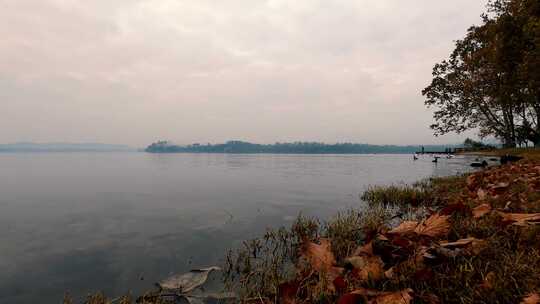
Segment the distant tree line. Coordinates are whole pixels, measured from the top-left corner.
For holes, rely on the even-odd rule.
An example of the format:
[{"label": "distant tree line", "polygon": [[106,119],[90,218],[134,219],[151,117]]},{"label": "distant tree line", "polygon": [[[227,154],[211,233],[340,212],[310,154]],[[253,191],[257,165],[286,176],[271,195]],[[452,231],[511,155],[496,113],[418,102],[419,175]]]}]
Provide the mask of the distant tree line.
[{"label": "distant tree line", "polygon": [[486,144],[480,141],[476,141],[472,139],[468,138],[464,141],[463,147],[464,146],[465,149],[470,151],[487,150],[491,150],[496,148],[496,147],[492,145]]},{"label": "distant tree line", "polygon": [[478,130],[481,137],[494,136],[502,141],[504,147],[513,147],[531,142],[536,146],[540,146],[540,0],[492,0],[488,4],[486,13],[482,15],[482,24],[470,27],[464,39],[456,41],[456,46],[449,58],[435,65],[431,84],[422,91],[426,98],[425,105],[435,108],[434,116],[435,122],[431,127],[437,135],[453,132],[459,133],[471,129]]},{"label": "distant tree line", "polygon": [[[147,147],[145,151],[152,153],[261,153],[294,154],[373,154],[380,153],[395,154],[414,153],[422,149],[418,146],[375,145],[365,144],[344,143],[328,144],[313,142],[298,142],[286,143],[264,144],[258,144],[241,141],[231,141],[221,144],[201,144],[197,143],[183,146],[173,144],[166,141],[159,141]],[[427,150],[434,151],[444,151],[458,147],[453,145],[429,145],[423,147]]]}]

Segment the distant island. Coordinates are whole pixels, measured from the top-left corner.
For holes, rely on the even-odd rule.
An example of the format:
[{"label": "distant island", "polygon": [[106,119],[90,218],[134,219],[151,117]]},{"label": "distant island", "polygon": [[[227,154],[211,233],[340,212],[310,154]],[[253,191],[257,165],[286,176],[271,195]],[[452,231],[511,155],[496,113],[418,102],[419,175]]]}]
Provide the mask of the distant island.
[{"label": "distant island", "polygon": [[135,151],[135,149],[126,145],[94,143],[38,143],[25,142],[21,143],[0,144],[0,152],[104,152],[127,151]]},{"label": "distant island", "polygon": [[[167,141],[159,141],[148,146],[145,151],[151,153],[242,153],[249,154],[262,153],[285,154],[410,154],[421,150],[422,146],[416,145],[399,146],[397,145],[373,145],[367,144],[345,143],[328,144],[313,142],[295,142],[289,143],[259,144],[236,140],[220,144],[201,144],[197,143],[183,146],[173,144]],[[423,146],[426,150],[443,152],[449,149],[455,149],[463,145],[427,145]]]}]

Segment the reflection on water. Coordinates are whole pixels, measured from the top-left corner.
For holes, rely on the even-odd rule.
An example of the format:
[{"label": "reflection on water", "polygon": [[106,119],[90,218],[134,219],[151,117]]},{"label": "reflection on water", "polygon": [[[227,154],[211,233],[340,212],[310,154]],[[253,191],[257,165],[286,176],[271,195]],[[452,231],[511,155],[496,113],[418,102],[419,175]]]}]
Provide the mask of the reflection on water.
[{"label": "reflection on water", "polygon": [[449,175],[465,171],[470,160],[461,158],[441,159],[434,165],[426,155],[413,163],[411,155],[237,155],[114,153],[33,153],[27,154],[0,154],[0,294],[0,303],[33,303],[39,298],[44,303],[58,302],[66,289],[79,298],[88,292],[101,290],[112,296],[130,291],[137,292],[151,287],[153,283],[169,274],[218,263],[227,249],[236,246],[244,239],[261,234],[266,228],[289,224],[298,213],[327,217],[350,207],[362,207],[358,196],[367,185],[414,181],[433,175]]}]

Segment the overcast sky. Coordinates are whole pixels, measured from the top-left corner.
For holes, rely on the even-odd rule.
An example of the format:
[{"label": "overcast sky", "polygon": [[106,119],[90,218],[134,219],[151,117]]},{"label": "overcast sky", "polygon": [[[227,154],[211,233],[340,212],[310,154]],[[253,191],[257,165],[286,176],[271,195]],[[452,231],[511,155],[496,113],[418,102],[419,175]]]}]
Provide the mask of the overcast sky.
[{"label": "overcast sky", "polygon": [[448,56],[456,39],[462,38],[468,26],[479,22],[486,0],[480,0],[170,0],[0,0],[0,142],[35,141],[106,142],[143,146],[158,139],[168,139],[178,143],[215,142],[236,139],[265,143],[302,140],[332,142],[347,141],[380,144],[397,144],[444,143],[461,141],[463,136],[433,137],[429,125],[432,121],[431,112],[424,107],[420,91],[430,82],[432,65]]}]

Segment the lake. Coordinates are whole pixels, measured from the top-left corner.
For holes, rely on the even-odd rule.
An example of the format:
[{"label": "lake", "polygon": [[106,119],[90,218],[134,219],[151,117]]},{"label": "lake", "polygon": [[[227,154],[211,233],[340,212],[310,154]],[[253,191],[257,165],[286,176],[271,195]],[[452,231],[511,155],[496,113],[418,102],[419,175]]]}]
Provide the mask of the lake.
[{"label": "lake", "polygon": [[328,155],[212,154],[150,154],[139,152],[82,153],[0,153],[0,303],[39,303],[59,303],[67,290],[78,300],[88,292],[101,290],[113,297],[131,291],[135,293],[151,288],[155,282],[171,274],[220,263],[228,249],[236,246],[246,239],[262,234],[267,227],[289,226],[299,213],[326,218],[351,207],[363,208],[358,195],[368,186],[403,182],[410,183],[429,176],[451,175],[468,171],[471,158],[440,159],[438,164],[431,163],[431,156],[422,156],[414,162],[411,155]]}]

